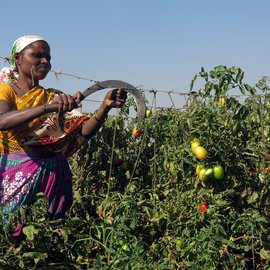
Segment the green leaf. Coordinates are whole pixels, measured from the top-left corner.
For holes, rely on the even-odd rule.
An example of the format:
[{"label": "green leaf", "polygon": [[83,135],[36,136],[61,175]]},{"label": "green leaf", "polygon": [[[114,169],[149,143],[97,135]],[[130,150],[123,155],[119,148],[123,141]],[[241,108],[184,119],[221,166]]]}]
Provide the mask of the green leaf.
[{"label": "green leaf", "polygon": [[242,83],[243,78],[244,76],[244,72],[240,69],[239,68],[238,73],[236,76],[236,82],[238,83]]},{"label": "green leaf", "polygon": [[244,86],[243,85],[239,85],[239,88],[242,94],[245,95],[246,91]]},{"label": "green leaf", "polygon": [[258,198],[258,193],[257,192],[253,192],[248,198],[247,200],[249,204],[251,204],[255,202]]},{"label": "green leaf", "polygon": [[80,204],[82,204],[82,198],[79,192],[79,191],[76,190],[74,193],[74,197],[76,201]]},{"label": "green leaf", "polygon": [[183,159],[184,163],[192,165],[194,164],[192,160],[185,157],[183,157]]},{"label": "green leaf", "polygon": [[67,230],[60,228],[59,230],[61,234],[63,237],[65,243],[69,242],[68,241],[68,234]]},{"label": "green leaf", "polygon": [[35,234],[39,233],[37,232],[39,231],[35,229],[33,225],[31,225],[23,228],[23,232],[26,236],[28,240],[33,241],[34,239]]},{"label": "green leaf", "polygon": [[73,223],[77,223],[82,221],[81,220],[79,217],[75,216],[76,217],[73,217],[69,220]]},{"label": "green leaf", "polygon": [[245,106],[241,106],[236,114],[238,120],[244,120],[249,114],[249,109]]},{"label": "green leaf", "polygon": [[115,253],[115,249],[114,249],[110,247],[106,249],[106,252],[111,254]]},{"label": "green leaf", "polygon": [[36,199],[45,198],[46,198],[45,194],[43,192],[39,192],[35,195]]},{"label": "green leaf", "polygon": [[21,256],[29,258],[34,259],[35,263],[38,263],[38,261],[46,259],[48,256],[48,254],[47,253],[35,252],[26,252]]},{"label": "green leaf", "polygon": [[177,174],[177,169],[176,171],[175,166],[173,162],[170,162],[170,171],[173,176],[176,176]]},{"label": "green leaf", "polygon": [[192,91],[194,86],[194,82],[196,81],[198,75],[195,75],[191,81],[190,86],[190,91]]},{"label": "green leaf", "polygon": [[270,261],[270,251],[263,248],[260,250],[260,257],[265,260]]},{"label": "green leaf", "polygon": [[250,92],[254,92],[253,88],[249,85],[248,84],[244,84],[244,86],[247,92],[252,93]]}]

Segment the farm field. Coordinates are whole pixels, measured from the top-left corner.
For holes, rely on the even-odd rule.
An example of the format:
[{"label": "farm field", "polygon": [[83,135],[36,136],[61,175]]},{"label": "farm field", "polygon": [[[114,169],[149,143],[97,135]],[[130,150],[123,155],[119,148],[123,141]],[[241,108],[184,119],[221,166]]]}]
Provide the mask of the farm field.
[{"label": "farm field", "polygon": [[[183,109],[170,108],[164,109],[155,108],[154,101],[147,101],[148,108],[146,117],[143,123],[138,124],[135,118],[129,118],[129,108],[135,106],[133,99],[115,116],[110,116],[100,132],[70,158],[74,181],[74,203],[64,220],[49,220],[46,216],[47,203],[42,194],[38,194],[36,203],[30,207],[25,207],[10,217],[10,222],[0,224],[0,269],[86,269],[141,270],[194,269],[223,270],[270,269],[270,138],[270,108],[269,79],[265,77],[251,85],[245,83],[244,73],[240,68],[234,67],[219,66],[208,72],[202,68],[191,83],[191,95]],[[15,246],[9,234],[21,214],[25,215],[25,209],[28,213],[26,216],[25,239]],[[202,87],[196,90],[196,83],[199,79],[202,83]],[[233,93],[240,90],[242,101]]]}]

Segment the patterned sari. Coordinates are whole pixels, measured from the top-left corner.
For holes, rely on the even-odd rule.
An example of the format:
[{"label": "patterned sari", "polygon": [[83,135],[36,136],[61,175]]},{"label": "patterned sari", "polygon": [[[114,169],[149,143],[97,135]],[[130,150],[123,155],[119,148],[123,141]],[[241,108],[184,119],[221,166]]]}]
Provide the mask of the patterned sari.
[{"label": "patterned sari", "polygon": [[[51,113],[35,119],[26,125],[17,127],[9,131],[0,131],[0,204],[5,214],[13,212],[19,207],[24,204],[29,204],[33,203],[36,192],[43,192],[49,200],[49,207],[48,211],[52,217],[57,218],[63,216],[66,211],[70,208],[72,201],[72,175],[66,158],[76,152],[85,140],[81,135],[81,128],[84,123],[89,117],[82,114],[76,108],[72,111],[64,114],[60,113]],[[2,83],[0,86],[0,99],[9,101],[13,105],[15,110],[20,110],[50,103],[59,92],[52,89],[45,89],[39,86],[35,87],[22,97],[17,97],[10,84]]]}]

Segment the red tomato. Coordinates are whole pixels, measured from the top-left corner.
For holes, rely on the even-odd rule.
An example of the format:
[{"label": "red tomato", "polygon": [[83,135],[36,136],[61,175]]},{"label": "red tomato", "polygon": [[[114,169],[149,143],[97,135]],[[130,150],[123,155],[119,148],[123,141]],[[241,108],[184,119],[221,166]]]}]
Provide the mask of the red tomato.
[{"label": "red tomato", "polygon": [[134,128],[132,134],[134,138],[137,138],[141,136],[142,132],[139,128]]},{"label": "red tomato", "polygon": [[123,160],[121,159],[116,159],[113,161],[113,165],[117,167],[121,166],[123,162]]},{"label": "red tomato", "polygon": [[204,202],[206,203],[203,203],[201,204],[199,210],[200,208],[200,212],[204,213],[208,211],[207,210],[208,206],[209,208],[208,203]]}]

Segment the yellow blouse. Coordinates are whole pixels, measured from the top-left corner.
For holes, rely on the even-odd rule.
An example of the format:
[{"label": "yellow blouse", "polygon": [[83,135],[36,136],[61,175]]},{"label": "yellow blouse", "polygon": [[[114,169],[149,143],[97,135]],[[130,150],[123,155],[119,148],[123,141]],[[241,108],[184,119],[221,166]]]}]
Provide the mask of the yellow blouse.
[{"label": "yellow blouse", "polygon": [[[40,149],[46,146],[46,150],[57,152],[63,151],[66,152],[68,147],[67,143],[70,140],[78,140],[79,145],[74,144],[78,148],[84,140],[80,135],[81,126],[85,120],[89,119],[89,117],[82,114],[76,108],[72,112],[68,112],[64,114],[58,113],[52,113],[43,115],[22,126],[13,129],[8,131],[0,131],[0,153],[27,151],[31,149]],[[9,102],[14,110],[21,110],[51,103],[54,97],[60,93],[53,89],[45,89],[40,86],[36,86],[21,97],[18,97],[10,85],[5,83],[0,83],[0,100],[5,100]],[[72,152],[76,151],[76,149],[68,150]]]}]

